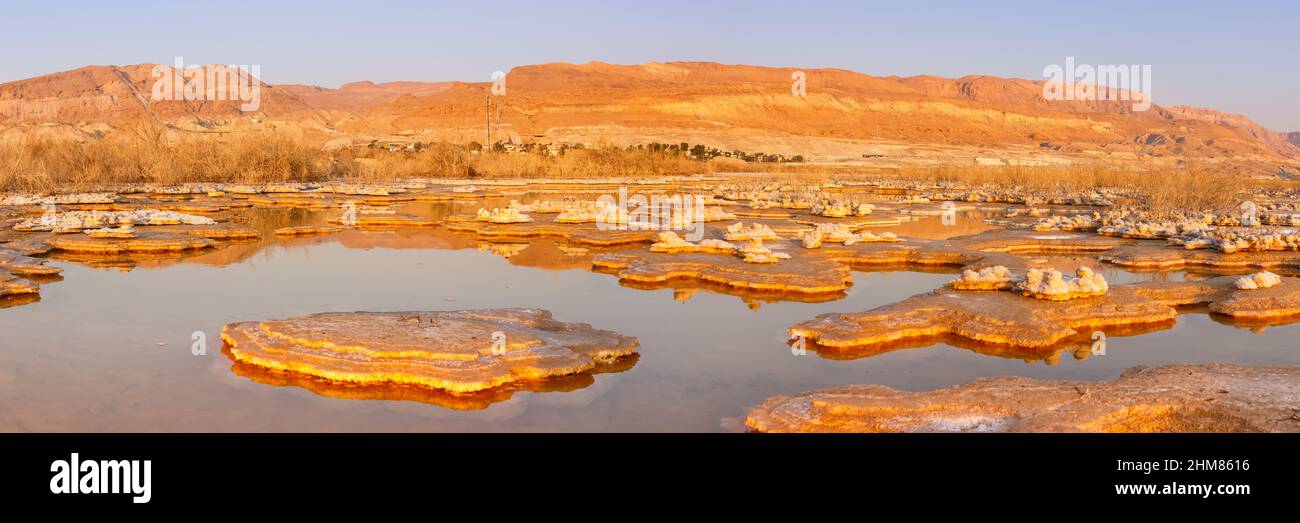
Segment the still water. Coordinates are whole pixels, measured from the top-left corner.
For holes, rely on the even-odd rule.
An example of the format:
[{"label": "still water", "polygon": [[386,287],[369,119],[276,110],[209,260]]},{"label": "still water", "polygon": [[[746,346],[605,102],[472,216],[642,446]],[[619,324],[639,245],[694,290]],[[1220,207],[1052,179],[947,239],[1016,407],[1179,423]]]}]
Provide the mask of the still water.
[{"label": "still water", "polygon": [[[931,272],[854,272],[854,284],[844,299],[821,303],[747,301],[708,290],[642,290],[621,286],[615,277],[588,271],[591,255],[546,240],[510,247],[480,245],[475,239],[438,229],[347,232],[331,236],[282,240],[265,233],[264,239],[182,259],[141,260],[128,264],[51,259],[64,270],[63,281],[44,284],[40,302],[0,310],[0,431],[734,431],[747,408],[771,396],[857,383],[876,383],[911,391],[956,385],[982,376],[1015,375],[1054,379],[1102,380],[1116,378],[1126,366],[1180,363],[1298,364],[1297,325],[1254,331],[1223,325],[1202,313],[1184,314],[1173,328],[1131,337],[1111,337],[1105,355],[1079,360],[1067,354],[1049,361],[1005,358],[939,344],[848,360],[826,360],[812,351],[797,357],[786,344],[786,327],[822,313],[866,310],[937,288],[954,276]],[[237,374],[221,349],[220,330],[225,323],[286,317],[325,311],[457,310],[500,307],[537,307],[551,310],[557,320],[588,323],[640,339],[640,356],[625,370],[598,374],[587,384],[568,391],[522,392],[478,410],[458,410],[416,401],[340,399],[292,386],[271,385]],[[257,211],[248,218],[260,229],[319,222],[322,216],[303,210]],[[963,230],[939,232],[924,220],[891,229],[906,237],[967,234],[984,229],[975,215]],[[1111,268],[1103,271],[1113,284],[1184,274],[1131,274]],[[420,204],[415,212],[437,216],[466,210],[449,204]],[[192,355],[193,334],[206,336],[206,355]],[[508,260],[490,250],[514,252]]]}]

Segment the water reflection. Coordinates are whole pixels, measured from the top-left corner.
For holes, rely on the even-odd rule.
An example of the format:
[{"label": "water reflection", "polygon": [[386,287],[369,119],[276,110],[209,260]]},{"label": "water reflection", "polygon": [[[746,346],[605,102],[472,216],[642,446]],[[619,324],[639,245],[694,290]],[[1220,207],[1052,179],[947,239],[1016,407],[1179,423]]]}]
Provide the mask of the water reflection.
[{"label": "water reflection", "polygon": [[223,344],[222,352],[233,361],[230,370],[234,373],[258,383],[280,387],[299,387],[325,397],[358,400],[414,401],[456,410],[479,410],[509,399],[517,392],[524,391],[536,393],[549,392],[573,392],[595,384],[597,374],[624,372],[634,367],[639,358],[636,354],[621,358],[613,362],[599,364],[591,371],[541,380],[528,380],[516,381],[479,392],[458,394],[425,387],[405,385],[389,385],[383,386],[346,383],[322,379],[304,374],[267,369],[235,360],[228,344]]},{"label": "water reflection", "polygon": [[[607,250],[571,246],[552,240],[517,242],[510,249],[482,248],[479,239],[443,229],[351,230],[326,236],[275,238],[275,228],[322,224],[330,211],[251,209],[241,222],[262,232],[262,239],[179,256],[132,256],[106,260],[55,254],[50,263],[63,268],[65,282],[43,287],[41,299],[3,310],[0,322],[0,430],[175,431],[718,431],[720,419],[732,418],[773,395],[859,383],[876,383],[906,390],[927,390],[996,375],[1085,380],[1114,379],[1127,366],[1185,363],[1300,364],[1293,325],[1253,330],[1222,325],[1221,319],[1194,312],[1156,330],[1127,336],[1110,332],[1105,355],[1092,355],[1084,339],[1048,352],[1031,353],[976,346],[950,339],[928,340],[928,346],[895,347],[870,354],[792,355],[786,328],[824,313],[870,310],[936,288],[953,278],[951,269],[854,271],[854,283],[843,295],[801,301],[679,281],[653,287],[636,287],[590,270],[590,258]],[[550,309],[558,320],[588,323],[639,339],[640,358],[601,374],[499,391],[482,398],[438,398],[421,391],[346,388],[234,366],[215,344],[223,324],[328,311],[449,310],[523,306]],[[509,202],[410,202],[399,211],[434,218]],[[1112,283],[1197,276],[1184,273],[1136,273],[1096,264]],[[878,230],[939,237],[948,234],[936,217]],[[192,333],[203,332],[214,345],[201,355],[192,354]],[[1096,259],[1085,257],[1054,257],[1063,268]],[[967,235],[982,226],[972,218]]]}]

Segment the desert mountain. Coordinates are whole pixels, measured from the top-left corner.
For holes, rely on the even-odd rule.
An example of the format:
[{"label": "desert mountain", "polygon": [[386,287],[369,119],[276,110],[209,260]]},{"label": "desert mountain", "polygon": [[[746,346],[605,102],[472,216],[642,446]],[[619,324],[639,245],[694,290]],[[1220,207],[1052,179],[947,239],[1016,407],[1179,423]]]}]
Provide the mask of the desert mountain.
[{"label": "desert mountain", "polygon": [[[211,90],[199,100],[184,100],[183,85],[164,93],[176,99],[154,99],[153,90],[156,80],[153,63],[127,66],[89,66],[65,72],[0,84],[0,125],[91,123],[121,124],[142,118],[150,118],[168,122],[204,123],[209,126],[225,124],[241,119],[285,114],[310,109],[301,99],[290,93],[255,79],[260,88],[258,107],[251,111],[242,111],[240,106],[248,103],[237,96],[239,91]],[[214,66],[216,71],[224,73],[230,71],[223,66]]]},{"label": "desert mountain", "polygon": [[[380,139],[486,141],[485,119],[492,122],[493,140],[623,144],[691,142],[725,148],[892,165],[948,163],[1076,163],[1096,160],[1165,162],[1186,159],[1257,164],[1267,170],[1300,165],[1300,134],[1267,130],[1243,116],[1194,107],[1153,105],[1149,111],[1134,111],[1129,101],[1046,101],[1040,81],[979,76],[952,79],[931,76],[877,77],[845,70],[776,68],[696,62],[617,65],[594,62],[583,64],[555,63],[517,67],[508,72],[503,96],[494,96],[490,116],[485,105],[491,83],[440,82],[351,83],[336,89],[302,85],[263,86],[261,108],[243,114],[233,102],[149,101],[152,65],[89,67],[0,85],[0,131],[52,124],[73,126],[114,125],[149,117],[186,130],[237,129],[268,125],[310,129],[325,139]],[[807,79],[801,96],[791,91],[796,71]]]},{"label": "desert mountain", "polygon": [[318,109],[361,109],[389,101],[402,95],[425,96],[438,94],[446,90],[451,84],[447,82],[415,82],[409,81],[377,83],[366,81],[346,83],[337,89],[333,89],[311,85],[293,84],[283,84],[276,86],[297,96],[310,107]]}]

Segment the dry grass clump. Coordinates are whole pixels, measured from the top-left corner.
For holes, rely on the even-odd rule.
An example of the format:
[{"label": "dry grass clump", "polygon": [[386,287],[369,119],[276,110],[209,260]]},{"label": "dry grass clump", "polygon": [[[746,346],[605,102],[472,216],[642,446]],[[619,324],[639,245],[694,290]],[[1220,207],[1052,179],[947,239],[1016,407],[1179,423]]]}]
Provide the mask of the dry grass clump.
[{"label": "dry grass clump", "polygon": [[273,133],[244,133],[216,136],[210,135],[173,137],[160,126],[143,125],[109,134],[101,139],[83,141],[34,137],[27,137],[15,142],[0,144],[0,190],[23,192],[47,192],[57,190],[75,190],[115,183],[151,183],[167,185],[191,182],[222,182],[259,183],[325,179],[337,173],[338,167],[316,147],[292,137]]},{"label": "dry grass clump", "polygon": [[472,177],[478,174],[471,169],[469,153],[462,147],[445,143],[437,143],[412,152],[392,152],[380,149],[342,150],[337,154],[337,161],[345,170],[345,176],[358,181],[375,182],[422,177]]}]

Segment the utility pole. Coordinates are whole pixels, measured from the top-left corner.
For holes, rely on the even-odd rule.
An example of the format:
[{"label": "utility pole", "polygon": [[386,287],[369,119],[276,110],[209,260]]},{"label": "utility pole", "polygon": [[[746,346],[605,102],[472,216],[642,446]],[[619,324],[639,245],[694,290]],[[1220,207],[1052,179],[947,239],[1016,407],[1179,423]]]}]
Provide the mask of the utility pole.
[{"label": "utility pole", "polygon": [[485,145],[490,151],[492,147],[491,122],[491,94],[489,93],[486,97],[486,136],[487,140]]}]

